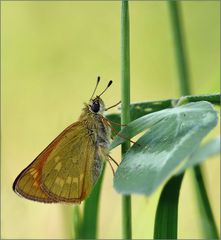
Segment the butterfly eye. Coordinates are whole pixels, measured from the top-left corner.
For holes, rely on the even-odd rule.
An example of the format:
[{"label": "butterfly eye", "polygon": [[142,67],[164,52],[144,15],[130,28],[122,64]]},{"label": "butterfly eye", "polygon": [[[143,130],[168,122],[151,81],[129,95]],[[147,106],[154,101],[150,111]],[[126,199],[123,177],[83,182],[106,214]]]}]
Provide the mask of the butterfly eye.
[{"label": "butterfly eye", "polygon": [[96,101],[92,103],[91,108],[93,112],[97,113],[100,109],[100,105],[98,101]]}]

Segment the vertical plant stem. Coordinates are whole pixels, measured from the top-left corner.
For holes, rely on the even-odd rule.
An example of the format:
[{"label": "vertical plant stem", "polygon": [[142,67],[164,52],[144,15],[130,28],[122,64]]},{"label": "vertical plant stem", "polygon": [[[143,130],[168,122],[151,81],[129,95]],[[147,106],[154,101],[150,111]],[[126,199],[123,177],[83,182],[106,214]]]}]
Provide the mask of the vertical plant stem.
[{"label": "vertical plant stem", "polygon": [[[181,95],[189,95],[191,92],[189,84],[189,77],[187,64],[184,47],[184,39],[182,36],[183,30],[182,32],[181,19],[180,21],[181,12],[179,9],[179,1],[169,1],[169,4],[172,22],[174,33],[174,37],[176,52],[176,57],[178,65],[180,87],[180,91]],[[198,186],[196,190],[198,198],[202,207],[201,216],[206,218],[206,220],[202,221],[203,225],[204,232],[206,237],[211,238],[218,238],[218,232],[212,212],[211,206],[210,205],[208,196],[206,190],[205,183],[203,177],[202,170],[200,166],[196,166],[193,170],[194,170],[194,174],[195,178],[194,177],[195,184],[193,185]]]},{"label": "vertical plant stem", "polygon": [[81,218],[80,209],[78,205],[75,205],[73,208],[73,221],[74,235],[74,239],[78,239],[80,238],[81,228]]},{"label": "vertical plant stem", "polygon": [[[128,124],[130,121],[130,50],[129,27],[129,17],[128,0],[122,0],[121,9],[121,99],[122,105],[121,116],[121,124]],[[125,239],[131,239],[131,197],[126,195],[122,197],[122,217],[123,237]],[[126,153],[130,146],[130,142],[128,141],[122,144],[122,157]]]},{"label": "vertical plant stem", "polygon": [[[157,208],[155,219],[154,236],[155,239],[163,239],[161,238],[170,239],[177,239],[178,213],[179,195],[182,182],[185,173],[171,178],[164,187],[163,191],[161,193]],[[170,12],[171,22],[174,39],[174,43],[179,80],[180,91],[181,95],[188,95],[190,91],[189,84],[187,67],[184,46],[181,22],[180,19],[180,13],[178,4],[178,1],[172,1],[168,1]],[[171,196],[172,195],[173,203],[171,206]]]},{"label": "vertical plant stem", "polygon": [[189,76],[187,67],[186,54],[185,56],[184,42],[182,26],[181,17],[181,12],[179,9],[179,5],[178,1],[168,1],[170,10],[171,22],[174,38],[174,43],[176,58],[178,71],[178,75],[180,90],[180,94],[184,96],[190,94]]},{"label": "vertical plant stem", "polygon": [[79,239],[97,239],[97,235],[99,218],[99,209],[100,197],[101,189],[103,181],[104,173],[106,164],[104,161],[104,164],[102,172],[92,192],[89,197],[85,200],[84,205],[83,217],[81,225],[81,230],[80,234]]},{"label": "vertical plant stem", "polygon": [[204,181],[202,172],[200,167],[199,165],[195,167],[194,166],[195,185],[196,185],[197,197],[199,199],[199,203],[198,205],[200,210],[201,216],[202,225],[205,238],[210,239],[219,239],[218,229],[217,229],[215,221],[210,204]]}]

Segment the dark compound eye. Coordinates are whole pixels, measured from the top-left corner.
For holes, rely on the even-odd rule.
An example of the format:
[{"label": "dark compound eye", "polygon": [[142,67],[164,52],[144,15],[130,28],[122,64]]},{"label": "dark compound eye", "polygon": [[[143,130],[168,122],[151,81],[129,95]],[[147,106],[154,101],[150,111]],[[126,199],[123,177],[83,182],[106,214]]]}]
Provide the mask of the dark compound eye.
[{"label": "dark compound eye", "polygon": [[99,112],[100,108],[100,105],[98,101],[94,101],[91,106],[92,111],[96,113]]}]

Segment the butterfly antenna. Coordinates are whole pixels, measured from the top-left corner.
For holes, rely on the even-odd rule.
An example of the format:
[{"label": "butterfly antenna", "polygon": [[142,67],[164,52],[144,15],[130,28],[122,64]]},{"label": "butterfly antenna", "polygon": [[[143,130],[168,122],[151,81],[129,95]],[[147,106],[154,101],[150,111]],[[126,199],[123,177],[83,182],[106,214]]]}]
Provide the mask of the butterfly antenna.
[{"label": "butterfly antenna", "polygon": [[90,100],[92,99],[95,93],[97,88],[100,81],[100,76],[97,77],[97,82],[95,88],[91,97]]},{"label": "butterfly antenna", "polygon": [[110,80],[107,86],[101,94],[99,94],[99,97],[110,87],[113,82],[114,81]]}]

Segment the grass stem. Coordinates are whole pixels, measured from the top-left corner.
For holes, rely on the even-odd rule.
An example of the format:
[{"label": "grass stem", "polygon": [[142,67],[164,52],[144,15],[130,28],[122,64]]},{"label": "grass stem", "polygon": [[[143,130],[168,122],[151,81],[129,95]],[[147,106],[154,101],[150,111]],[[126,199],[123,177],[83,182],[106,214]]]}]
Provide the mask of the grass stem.
[{"label": "grass stem", "polygon": [[[121,104],[122,109],[121,114],[121,124],[125,125],[130,122],[130,47],[129,24],[129,15],[128,0],[122,0],[121,9],[121,98],[122,106]],[[125,239],[131,239],[132,232],[131,229],[131,197],[126,195],[122,197],[122,216],[123,238]],[[130,142],[128,141],[122,144],[122,157],[126,153],[130,146]]]},{"label": "grass stem", "polygon": [[187,67],[186,53],[185,50],[184,38],[183,36],[184,34],[182,25],[181,16],[180,6],[178,1],[172,1],[168,0],[169,5],[170,13],[172,29],[174,37],[174,43],[176,58],[178,71],[178,75],[180,90],[180,94],[184,96],[184,95],[188,95],[190,94],[189,75]]},{"label": "grass stem", "polygon": [[[180,91],[181,95],[189,95],[191,92],[189,82],[189,75],[187,65],[186,57],[185,53],[184,44],[183,32],[180,19],[181,13],[179,6],[180,3],[177,1],[169,1],[169,4],[172,22],[174,34],[174,38],[176,51],[176,58],[178,65],[180,87]],[[206,217],[206,220],[202,220],[203,229],[207,229],[206,234],[208,238],[218,238],[218,233],[217,229],[210,204],[203,177],[201,166],[200,165],[193,168],[195,178],[194,178],[196,189],[197,197],[198,195],[199,205],[203,207],[201,207],[201,213],[202,219]]]}]

